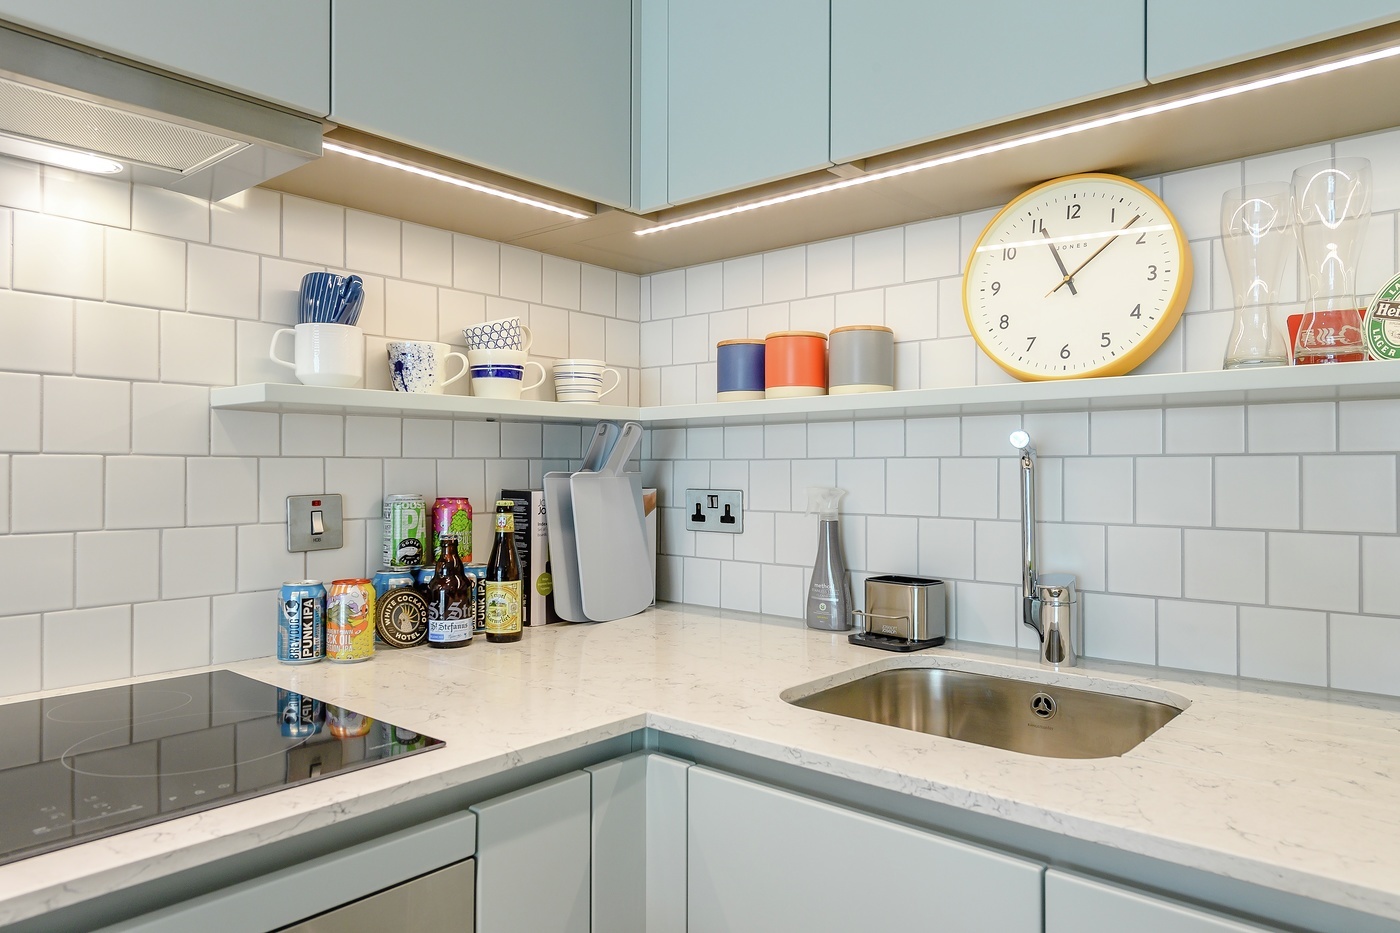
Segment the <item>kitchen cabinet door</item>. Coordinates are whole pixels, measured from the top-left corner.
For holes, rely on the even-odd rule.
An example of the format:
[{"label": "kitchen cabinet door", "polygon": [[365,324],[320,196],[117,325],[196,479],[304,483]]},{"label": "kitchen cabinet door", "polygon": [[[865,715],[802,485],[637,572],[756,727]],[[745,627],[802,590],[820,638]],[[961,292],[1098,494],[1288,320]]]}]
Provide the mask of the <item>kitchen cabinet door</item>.
[{"label": "kitchen cabinet door", "polygon": [[1395,0],[1330,0],[1324,4],[1308,0],[1232,0],[1224,3],[1213,0],[1147,0],[1147,79],[1154,82],[1205,70],[1356,31],[1400,19],[1400,3]]},{"label": "kitchen cabinet door", "polygon": [[473,933],[474,911],[474,862],[469,859],[285,929],[278,933],[382,933],[391,929],[395,933]]},{"label": "kitchen cabinet door", "polygon": [[670,0],[668,30],[668,201],[676,204],[828,166],[829,0]]},{"label": "kitchen cabinet door", "polygon": [[1045,877],[1045,933],[1201,933],[1280,933],[1271,929],[1244,923],[1184,906],[1140,892],[1103,883],[1050,868]]},{"label": "kitchen cabinet door", "polygon": [[477,818],[477,856],[476,929],[482,933],[513,933],[517,931],[549,931],[553,933],[590,933],[590,776],[584,772],[575,772],[471,807]]},{"label": "kitchen cabinet door", "polygon": [[1042,921],[1042,866],[696,766],[689,770],[689,933],[718,933],[736,930],[936,930],[940,933],[1040,933]]},{"label": "kitchen cabinet door", "polygon": [[607,204],[626,208],[631,199],[631,142],[632,86],[631,1],[491,0],[334,0],[331,118],[334,122]]},{"label": "kitchen cabinet door", "polygon": [[1069,103],[1098,97],[1144,84],[1144,12],[1141,4],[1112,0],[1067,0],[1055,4],[1032,0],[1008,0],[998,3],[931,3],[926,0],[831,0],[831,160],[840,163]]},{"label": "kitchen cabinet door", "polygon": [[61,38],[276,103],[320,118],[330,110],[330,0],[240,0],[234,3],[191,2],[184,0],[64,0],[0,0],[0,18]]},{"label": "kitchen cabinet door", "polygon": [[644,752],[588,768],[592,781],[592,930],[613,933],[686,933],[686,791],[688,762],[657,754]]}]

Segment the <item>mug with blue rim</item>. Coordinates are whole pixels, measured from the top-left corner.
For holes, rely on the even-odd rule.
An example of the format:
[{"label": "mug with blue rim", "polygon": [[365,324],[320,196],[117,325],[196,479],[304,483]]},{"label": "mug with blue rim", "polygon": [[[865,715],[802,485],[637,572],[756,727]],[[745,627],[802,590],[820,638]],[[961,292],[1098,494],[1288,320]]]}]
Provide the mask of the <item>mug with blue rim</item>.
[{"label": "mug with blue rim", "polygon": [[[525,351],[508,349],[468,349],[467,354],[472,380],[472,393],[475,397],[501,399],[518,399],[523,391],[537,387],[545,381],[545,368],[539,363],[528,359]],[[538,368],[540,372],[539,378],[526,386],[524,380],[524,372],[529,365]]]}]

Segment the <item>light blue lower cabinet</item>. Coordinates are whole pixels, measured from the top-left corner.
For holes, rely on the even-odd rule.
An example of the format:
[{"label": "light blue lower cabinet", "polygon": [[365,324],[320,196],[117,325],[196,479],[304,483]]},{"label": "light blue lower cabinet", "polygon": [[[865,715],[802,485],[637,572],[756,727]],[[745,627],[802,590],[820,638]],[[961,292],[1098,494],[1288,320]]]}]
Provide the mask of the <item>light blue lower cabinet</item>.
[{"label": "light blue lower cabinet", "polygon": [[1057,870],[1052,868],[1045,874],[1045,933],[1223,933],[1279,933],[1275,929],[1241,922],[1144,893]]},{"label": "light blue lower cabinet", "polygon": [[386,933],[473,933],[474,913],[474,861],[469,859],[285,929],[278,933]]},{"label": "light blue lower cabinet", "polygon": [[728,933],[732,931],[790,931],[917,930],[944,933],[1038,933],[1042,928],[1042,865],[696,766],[689,770],[688,911],[690,933]]},{"label": "light blue lower cabinet", "polygon": [[592,778],[592,929],[601,933],[686,933],[686,885],[687,773],[691,763],[655,753],[643,752],[588,768]]},{"label": "light blue lower cabinet", "polygon": [[589,773],[577,771],[476,805],[470,809],[477,815],[477,865],[476,932],[484,933],[590,933],[591,783]]}]

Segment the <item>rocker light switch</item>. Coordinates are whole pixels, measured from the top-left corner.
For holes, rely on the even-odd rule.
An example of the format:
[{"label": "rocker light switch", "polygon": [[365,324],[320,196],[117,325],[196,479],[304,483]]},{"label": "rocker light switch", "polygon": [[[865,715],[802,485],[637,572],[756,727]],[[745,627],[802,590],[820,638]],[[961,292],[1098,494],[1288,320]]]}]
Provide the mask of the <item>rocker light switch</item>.
[{"label": "rocker light switch", "polygon": [[287,497],[287,518],[288,552],[298,552],[340,548],[343,544],[343,516],[342,497],[338,494],[305,495]]}]

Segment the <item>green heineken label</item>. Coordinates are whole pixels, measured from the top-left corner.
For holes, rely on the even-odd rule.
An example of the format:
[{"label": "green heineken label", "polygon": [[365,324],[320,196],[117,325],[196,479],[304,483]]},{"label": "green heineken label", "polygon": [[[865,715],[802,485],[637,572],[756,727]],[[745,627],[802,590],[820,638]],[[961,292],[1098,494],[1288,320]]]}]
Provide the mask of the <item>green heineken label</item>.
[{"label": "green heineken label", "polygon": [[1400,360],[1400,275],[1396,275],[1374,297],[1367,309],[1363,325],[1364,340],[1369,357],[1378,360]]}]

